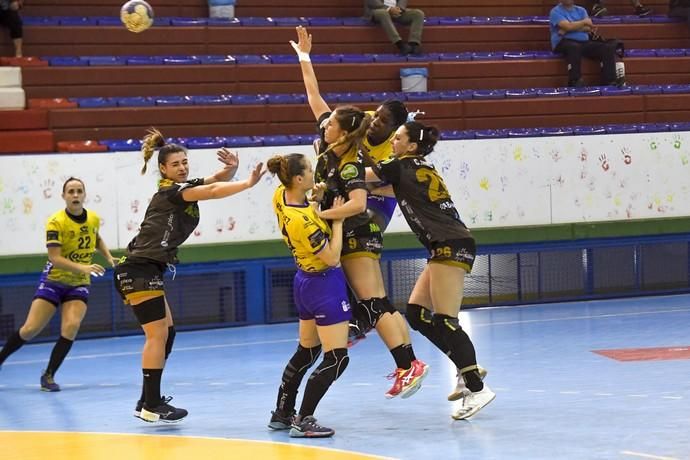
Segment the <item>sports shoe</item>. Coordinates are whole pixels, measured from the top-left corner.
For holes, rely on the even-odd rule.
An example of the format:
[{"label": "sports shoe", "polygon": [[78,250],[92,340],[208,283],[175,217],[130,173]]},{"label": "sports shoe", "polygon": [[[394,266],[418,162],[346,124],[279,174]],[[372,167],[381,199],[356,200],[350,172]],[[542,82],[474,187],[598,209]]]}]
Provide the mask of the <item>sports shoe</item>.
[{"label": "sports shoe", "polygon": [[411,365],[421,368],[423,378],[418,381],[420,383],[400,397],[405,399],[410,397],[416,393],[422,386],[422,381],[425,377],[430,367],[429,365],[420,360],[414,360]]},{"label": "sports shoe", "polygon": [[[464,397],[465,391],[467,389],[463,378],[459,371],[457,373],[457,383],[454,391],[447,397],[448,401],[455,401],[460,399]],[[481,379],[484,380],[488,372],[486,369],[478,365],[477,369]]]},{"label": "sports shoe", "polygon": [[470,392],[467,389],[467,393],[463,400],[462,405],[451,417],[456,420],[461,420],[466,419],[474,415],[484,407],[494,400],[496,396],[494,392],[485,384],[483,389],[478,392]]},{"label": "sports shoe", "polygon": [[608,12],[607,8],[598,3],[595,3],[592,7],[591,11],[590,16],[595,18],[607,16]]},{"label": "sports shoe", "polygon": [[[141,418],[140,413],[143,406],[144,402],[143,400],[138,400],[136,404],[135,409],[133,413],[133,416],[137,418]],[[165,403],[169,403],[173,398],[171,396],[165,397],[167,396],[162,396],[161,398],[164,404]]]},{"label": "sports shoe", "polygon": [[41,376],[40,381],[41,390],[48,392],[57,392],[61,391],[60,386],[55,382],[52,374],[45,371]]},{"label": "sports shoe", "polygon": [[349,348],[355,345],[361,340],[366,338],[366,334],[368,331],[358,319],[352,318],[349,324],[348,338],[347,347]]},{"label": "sports shoe", "polygon": [[170,405],[163,400],[162,399],[158,406],[151,408],[146,405],[146,403],[143,404],[140,413],[139,418],[147,422],[155,422],[160,421],[168,423],[174,423],[179,421],[188,415],[188,411],[184,409],[174,407]]},{"label": "sports shoe", "polygon": [[335,431],[330,428],[324,427],[318,424],[316,420],[313,416],[305,416],[302,420],[299,416],[295,416],[289,435],[290,437],[301,438],[316,438],[329,437],[334,435]]},{"label": "sports shoe", "polygon": [[406,398],[410,396],[419,389],[418,387],[425,377],[429,367],[424,363],[418,360],[416,360],[409,369],[404,369],[398,368],[386,378],[391,379],[396,379],[393,385],[385,394],[385,398],[390,399],[399,396]]},{"label": "sports shoe", "polygon": [[272,416],[268,425],[268,428],[275,430],[285,430],[290,429],[293,423],[295,416],[294,410],[290,415],[286,416],[281,411],[277,410],[275,411],[271,411]]},{"label": "sports shoe", "polygon": [[652,13],[652,9],[646,7],[641,4],[639,4],[639,5],[635,7],[635,15],[639,16],[640,17],[645,17],[651,14]]}]

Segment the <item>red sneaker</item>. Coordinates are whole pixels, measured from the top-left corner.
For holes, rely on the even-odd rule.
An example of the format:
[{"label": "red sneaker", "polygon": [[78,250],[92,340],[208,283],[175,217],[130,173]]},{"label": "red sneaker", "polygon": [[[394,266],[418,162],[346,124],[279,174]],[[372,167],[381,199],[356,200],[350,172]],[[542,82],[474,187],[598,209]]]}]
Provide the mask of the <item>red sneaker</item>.
[{"label": "red sneaker", "polygon": [[398,369],[387,377],[390,379],[395,379],[393,386],[385,393],[386,399],[391,399],[397,396],[401,396],[401,398],[407,398],[417,391],[422,381],[425,377],[428,371],[429,366],[419,360],[415,360],[409,369]]}]

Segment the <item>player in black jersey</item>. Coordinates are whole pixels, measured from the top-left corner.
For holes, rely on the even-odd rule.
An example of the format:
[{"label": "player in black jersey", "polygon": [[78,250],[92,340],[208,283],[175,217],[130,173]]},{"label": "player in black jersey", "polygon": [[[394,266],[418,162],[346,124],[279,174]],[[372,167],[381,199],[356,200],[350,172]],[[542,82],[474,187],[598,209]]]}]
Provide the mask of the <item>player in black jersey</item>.
[{"label": "player in black jersey", "polygon": [[482,380],[476,360],[475,350],[471,340],[459,324],[458,315],[462,301],[465,274],[470,272],[475,259],[476,250],[474,238],[461,219],[441,176],[425,157],[432,152],[440,132],[434,127],[427,127],[417,121],[406,123],[397,130],[393,140],[393,158],[380,162],[367,171],[367,181],[384,180],[391,184],[402,212],[411,229],[429,252],[428,263],[416,283],[410,296],[406,315],[412,328],[420,332],[453,361],[459,370],[467,388],[462,405],[451,417],[463,420],[473,415],[493,400],[496,396]]},{"label": "player in black jersey", "polygon": [[[406,399],[417,391],[430,366],[415,357],[411,343],[406,343],[406,325],[386,295],[379,261],[383,243],[381,229],[367,212],[367,190],[365,180],[365,170],[360,151],[372,119],[371,115],[351,106],[337,107],[332,111],[320,94],[316,77],[310,61],[311,37],[303,27],[297,27],[298,43],[290,42],[298,56],[310,107],[318,123],[321,137],[317,147],[319,155],[315,169],[315,182],[325,184],[325,192],[321,201],[319,216],[326,220],[345,218],[343,229],[344,236],[341,263],[348,282],[358,300],[356,308],[361,309],[368,318],[368,323],[374,326],[390,352],[396,364],[396,369],[390,376],[394,383],[384,396],[389,399],[399,396]],[[346,198],[346,204],[336,209],[329,209],[334,198],[339,195]]]},{"label": "player in black jersey", "polygon": [[146,336],[146,340],[142,354],[143,384],[142,393],[135,410],[135,416],[147,422],[176,422],[187,416],[187,411],[167,404],[171,398],[162,398],[160,392],[161,377],[166,360],[172,349],[175,336],[175,330],[169,305],[165,297],[163,274],[167,267],[174,273],[178,248],[191,234],[199,222],[199,212],[198,201],[228,197],[253,187],[262,178],[262,162],[257,165],[245,181],[229,182],[235,174],[239,163],[237,155],[225,149],[218,151],[218,158],[224,166],[214,174],[205,178],[188,180],[189,168],[186,149],[180,145],[166,143],[161,133],[154,129],[144,138],[142,149],[144,156],[143,175],[154,152],[158,148],[158,166],[161,176],[158,190],[151,199],[139,232],[129,244],[126,253],[115,270],[115,286],[126,304],[130,305]]}]

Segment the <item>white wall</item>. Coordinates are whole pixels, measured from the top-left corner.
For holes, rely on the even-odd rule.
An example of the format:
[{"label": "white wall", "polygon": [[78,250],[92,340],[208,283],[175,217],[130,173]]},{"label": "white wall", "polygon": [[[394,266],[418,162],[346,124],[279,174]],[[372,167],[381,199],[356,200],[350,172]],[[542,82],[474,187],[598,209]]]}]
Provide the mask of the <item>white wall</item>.
[{"label": "white wall", "polygon": [[[459,141],[441,142],[430,158],[441,172],[463,218],[471,228],[476,228],[690,216],[690,133],[652,133],[646,134]],[[125,247],[136,232],[150,197],[155,192],[157,176],[154,158],[147,176],[140,176],[141,160],[138,151],[99,154],[8,155],[0,156],[0,255],[44,253],[44,227],[47,217],[65,205],[60,196],[62,183],[69,176],[81,177],[87,185],[87,206],[100,214],[103,219],[101,233],[111,247]],[[226,199],[201,203],[201,223],[187,244],[215,243],[279,239],[270,201],[277,179],[267,176],[250,191]],[[246,178],[250,167],[276,153],[301,152],[312,156],[311,146],[240,148],[241,165],[237,178]],[[190,151],[191,177],[207,176],[219,167],[213,150]],[[403,232],[409,229],[398,211],[388,231]]]}]

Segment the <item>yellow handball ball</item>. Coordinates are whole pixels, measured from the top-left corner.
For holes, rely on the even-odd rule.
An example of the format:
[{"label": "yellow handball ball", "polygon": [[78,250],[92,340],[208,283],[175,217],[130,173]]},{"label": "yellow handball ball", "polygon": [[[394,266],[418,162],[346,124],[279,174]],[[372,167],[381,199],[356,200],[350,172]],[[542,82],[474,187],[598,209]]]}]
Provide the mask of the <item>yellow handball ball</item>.
[{"label": "yellow handball ball", "polygon": [[152,7],[145,0],[130,0],[121,7],[120,16],[121,21],[127,29],[132,32],[139,33],[148,29],[154,23],[154,13]]}]

